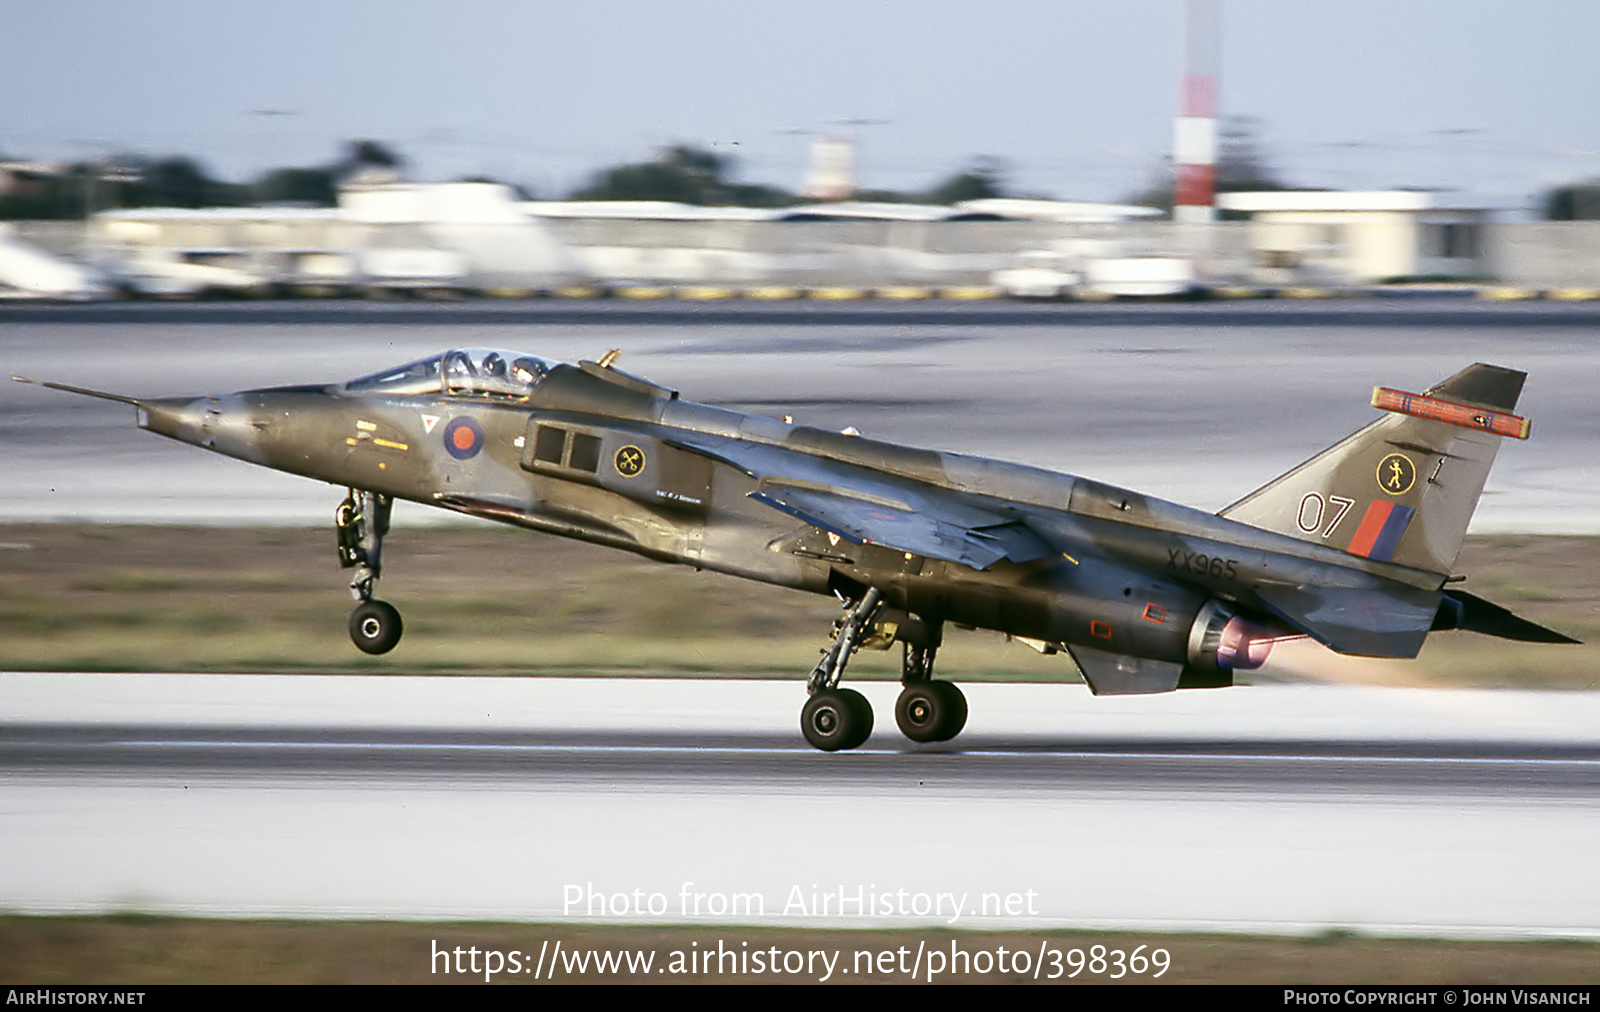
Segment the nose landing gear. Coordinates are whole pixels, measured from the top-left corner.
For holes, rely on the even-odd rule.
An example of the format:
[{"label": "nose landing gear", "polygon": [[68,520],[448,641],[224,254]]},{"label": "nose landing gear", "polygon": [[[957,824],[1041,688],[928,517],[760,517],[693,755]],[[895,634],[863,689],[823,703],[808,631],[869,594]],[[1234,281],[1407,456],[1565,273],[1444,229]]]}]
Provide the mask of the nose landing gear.
[{"label": "nose landing gear", "polygon": [[381,571],[382,540],[389,528],[393,498],[352,488],[336,511],[335,519],[340,567],[356,569],[350,584],[352,595],[360,602],[350,616],[349,633],[354,644],[365,653],[377,655],[391,651],[401,638],[403,626],[398,610],[388,603],[374,598],[374,590]]},{"label": "nose landing gear", "polygon": [[380,600],[367,600],[356,607],[349,618],[349,633],[355,645],[365,653],[376,655],[386,653],[398,643],[403,631],[403,624],[398,610],[388,603]]}]

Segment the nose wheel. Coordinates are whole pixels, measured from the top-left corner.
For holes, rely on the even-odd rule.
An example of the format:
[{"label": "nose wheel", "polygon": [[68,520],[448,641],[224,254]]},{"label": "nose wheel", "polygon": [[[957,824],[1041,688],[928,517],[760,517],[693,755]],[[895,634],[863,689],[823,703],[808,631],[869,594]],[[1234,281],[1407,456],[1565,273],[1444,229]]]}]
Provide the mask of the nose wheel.
[{"label": "nose wheel", "polygon": [[374,591],[381,572],[382,541],[389,528],[392,498],[351,488],[335,515],[339,559],[342,567],[355,570],[350,583],[352,595],[360,602],[350,616],[348,627],[352,642],[366,654],[378,655],[391,651],[401,638],[403,626],[398,610],[388,603],[374,598]]},{"label": "nose wheel", "polygon": [[352,640],[359,649],[368,654],[376,655],[388,652],[398,643],[403,631],[403,624],[398,610],[388,603],[380,600],[368,600],[359,605],[352,613],[349,620],[349,632]]}]

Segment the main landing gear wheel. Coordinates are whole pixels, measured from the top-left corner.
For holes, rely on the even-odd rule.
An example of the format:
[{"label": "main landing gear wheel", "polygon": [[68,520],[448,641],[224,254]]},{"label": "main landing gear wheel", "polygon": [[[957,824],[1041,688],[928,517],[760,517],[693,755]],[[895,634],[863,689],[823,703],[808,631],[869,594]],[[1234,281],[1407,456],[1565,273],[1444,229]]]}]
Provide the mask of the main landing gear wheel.
[{"label": "main landing gear wheel", "polygon": [[874,619],[882,608],[881,591],[870,587],[858,602],[847,602],[845,614],[837,624],[834,639],[808,677],[807,688],[810,698],[802,709],[801,722],[802,732],[808,742],[818,749],[829,752],[854,748],[865,742],[873,727],[873,715],[869,702],[857,691],[839,687],[839,681],[851,656],[870,633]]},{"label": "main landing gear wheel", "polygon": [[873,712],[866,698],[853,689],[835,688],[814,693],[803,708],[801,722],[802,732],[809,743],[817,749],[830,752],[856,748],[866,741],[873,728]]},{"label": "main landing gear wheel", "polygon": [[377,655],[390,651],[400,640],[403,630],[402,620],[399,611],[385,601],[370,600],[362,603],[352,612],[349,622],[349,632],[352,640],[359,649],[368,654]]},{"label": "main landing gear wheel", "polygon": [[936,680],[910,684],[904,688],[897,701],[895,711],[896,721],[903,734],[913,741],[923,743],[943,742],[952,739],[963,729],[968,713],[967,703],[963,694],[954,683]]}]

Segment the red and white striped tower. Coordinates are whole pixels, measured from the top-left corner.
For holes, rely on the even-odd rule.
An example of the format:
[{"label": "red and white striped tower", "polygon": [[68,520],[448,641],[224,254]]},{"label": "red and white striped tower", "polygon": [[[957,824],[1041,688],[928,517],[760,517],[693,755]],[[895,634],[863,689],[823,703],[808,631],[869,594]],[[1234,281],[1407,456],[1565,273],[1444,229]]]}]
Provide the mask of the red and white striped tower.
[{"label": "red and white striped tower", "polygon": [[1206,223],[1213,220],[1216,165],[1216,84],[1215,71],[1221,0],[1184,0],[1185,57],[1174,136],[1174,220],[1181,223]]}]

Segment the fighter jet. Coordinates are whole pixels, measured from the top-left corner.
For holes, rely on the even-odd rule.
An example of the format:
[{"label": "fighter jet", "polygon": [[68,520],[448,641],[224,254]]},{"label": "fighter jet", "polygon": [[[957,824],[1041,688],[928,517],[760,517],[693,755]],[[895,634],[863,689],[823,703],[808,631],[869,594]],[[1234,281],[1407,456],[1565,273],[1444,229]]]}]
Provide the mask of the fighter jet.
[{"label": "fighter jet", "polygon": [[1339,654],[1414,658],[1432,630],[1458,629],[1531,642],[1576,643],[1466,592],[1452,569],[1502,437],[1527,439],[1531,423],[1514,412],[1526,374],[1478,363],[1418,394],[1378,387],[1370,400],[1383,416],[1215,514],[1041,468],[909,447],[694,402],[616,367],[618,352],[574,365],[507,350],[455,349],[340,384],[251,390],[222,396],[137,398],[46,382],[47,387],[131,404],[143,429],[230,456],[347,488],[334,516],[339,559],[352,572],[350,637],[365,653],[385,654],[402,638],[400,612],[376,596],[392,503],[402,499],[703,569],[838,598],[843,612],[807,681],[801,731],[814,747],[831,752],[861,746],[874,726],[868,700],[840,682],[858,649],[900,646],[903,689],[894,710],[898,727],[913,742],[948,742],[964,728],[968,705],[956,685],[933,676],[946,627],[996,630],[1047,653],[1067,652],[1097,696],[1232,685],[1236,672],[1260,667],[1277,641],[1308,636]]}]

